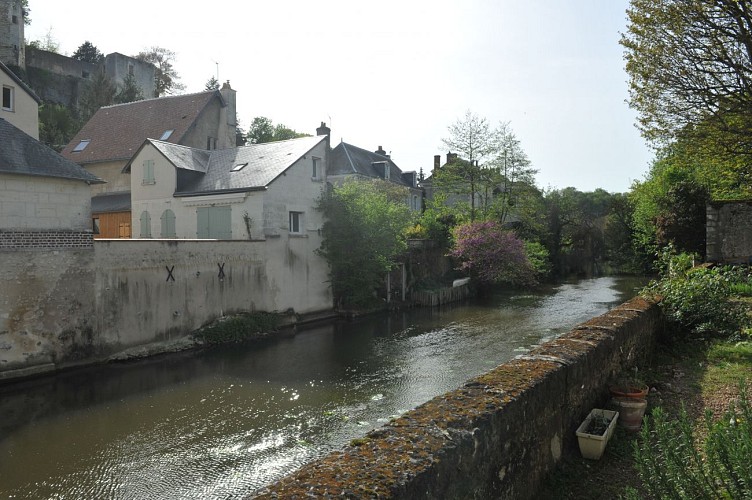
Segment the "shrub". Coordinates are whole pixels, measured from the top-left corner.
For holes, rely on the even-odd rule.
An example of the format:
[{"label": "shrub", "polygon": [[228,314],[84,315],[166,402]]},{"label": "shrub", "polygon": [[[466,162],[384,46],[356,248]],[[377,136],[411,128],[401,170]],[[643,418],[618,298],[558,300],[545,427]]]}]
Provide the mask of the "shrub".
[{"label": "shrub", "polygon": [[[651,419],[646,419],[641,432],[641,439],[634,442],[634,456],[643,487],[653,498],[670,498],[683,499],[706,498],[749,498],[752,484],[752,414],[746,392],[746,386],[743,381],[740,385],[740,399],[737,407],[732,403],[724,416],[716,421],[706,409],[705,420],[706,437],[701,443],[686,412],[682,410],[678,419],[669,420],[662,408],[654,408]],[[632,491],[627,497],[636,499],[636,492]]]},{"label": "shrub", "polygon": [[482,284],[495,284],[530,285],[535,283],[535,273],[526,253],[524,242],[512,232],[503,230],[498,222],[491,221],[465,223],[454,228],[454,245],[450,254],[461,262],[460,269],[466,271]]},{"label": "shrub", "polygon": [[732,285],[741,280],[739,270],[728,267],[712,267],[706,266],[692,267],[693,258],[686,254],[680,254],[673,256],[665,256],[661,258],[663,276],[659,280],[651,282],[643,291],[643,295],[656,295],[661,297],[661,307],[672,331],[687,331],[695,333],[713,332],[728,335],[736,335],[741,331],[746,321],[746,312],[744,307],[737,302],[730,300],[733,294]]},{"label": "shrub", "polygon": [[237,315],[219,321],[203,328],[194,334],[194,337],[208,344],[217,344],[234,342],[238,342],[256,337],[261,333],[266,333],[276,330],[279,324],[280,317],[278,314],[262,312],[256,312],[256,313]]}]

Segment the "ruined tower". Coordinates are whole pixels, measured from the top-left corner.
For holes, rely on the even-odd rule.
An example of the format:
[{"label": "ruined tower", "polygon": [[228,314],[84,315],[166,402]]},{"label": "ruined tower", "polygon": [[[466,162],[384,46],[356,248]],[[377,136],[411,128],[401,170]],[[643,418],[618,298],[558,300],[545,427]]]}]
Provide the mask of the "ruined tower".
[{"label": "ruined tower", "polygon": [[0,61],[9,66],[17,66],[21,68],[25,68],[25,53],[24,30],[25,11],[20,0],[0,0]]}]

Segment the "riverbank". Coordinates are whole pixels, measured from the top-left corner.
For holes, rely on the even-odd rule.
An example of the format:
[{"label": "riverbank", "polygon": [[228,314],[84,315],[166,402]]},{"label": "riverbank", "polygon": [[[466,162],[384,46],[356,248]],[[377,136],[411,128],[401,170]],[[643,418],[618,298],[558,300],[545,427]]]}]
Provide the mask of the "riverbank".
[{"label": "riverbank", "polygon": [[[752,343],[706,338],[693,338],[669,344],[658,344],[653,363],[643,369],[642,377],[652,387],[648,398],[648,414],[653,408],[661,406],[672,419],[677,417],[683,405],[694,422],[701,425],[705,409],[710,409],[715,418],[722,416],[730,403],[738,397],[738,383],[741,377],[752,381]],[[581,500],[607,498],[620,498],[630,486],[643,493],[632,454],[632,446],[639,436],[618,429],[600,461],[583,460],[576,448],[564,456],[560,468],[545,483],[540,493],[540,498]]]}]

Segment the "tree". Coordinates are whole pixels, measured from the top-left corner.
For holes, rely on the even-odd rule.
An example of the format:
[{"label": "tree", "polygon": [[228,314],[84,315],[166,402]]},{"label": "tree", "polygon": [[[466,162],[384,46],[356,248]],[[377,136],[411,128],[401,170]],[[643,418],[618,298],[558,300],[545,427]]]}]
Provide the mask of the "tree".
[{"label": "tree", "polygon": [[59,104],[44,103],[39,109],[39,138],[41,142],[49,146],[59,152],[73,138],[80,128],[80,123],[67,107]]},{"label": "tree", "polygon": [[37,40],[31,41],[28,45],[32,47],[37,49],[55,53],[59,53],[60,45],[58,41],[53,37],[52,32],[52,27],[50,27],[44,38],[41,40]]},{"label": "tree", "polygon": [[219,90],[220,88],[220,84],[218,80],[214,77],[213,76],[206,82],[205,87],[206,92],[207,91],[212,90]]},{"label": "tree", "polygon": [[117,90],[115,86],[102,69],[102,70],[95,72],[93,79],[89,82],[82,95],[80,106],[80,113],[83,121],[86,122],[100,107],[112,105],[115,101],[115,97]]},{"label": "tree", "polygon": [[152,64],[157,68],[155,80],[155,90],[154,97],[158,97],[166,95],[171,95],[184,89],[186,87],[179,82],[179,76],[173,66],[173,62],[176,56],[174,52],[164,48],[155,46],[141,52],[134,57],[137,59]]},{"label": "tree", "polygon": [[502,284],[509,284],[519,286],[531,285],[535,283],[535,271],[527,256],[524,242],[511,231],[503,230],[501,225],[495,221],[481,221],[463,224],[454,228],[454,243],[450,255],[460,261],[460,270],[465,270],[480,283],[485,285]]},{"label": "tree", "polygon": [[[437,189],[455,197],[454,202],[462,210],[467,212],[469,220],[474,222],[479,216],[486,219],[492,212],[503,224],[516,198],[516,186],[522,184],[533,185],[535,170],[530,167],[530,162],[508,123],[503,121],[497,128],[491,128],[486,120],[468,110],[464,117],[448,127],[449,135],[441,141],[450,151],[450,161],[433,174],[434,183]],[[468,201],[461,201],[462,197]]]},{"label": "tree", "polygon": [[21,0],[21,4],[24,17],[24,24],[26,25],[30,25],[31,23],[30,12],[31,11],[28,4],[28,0]]},{"label": "tree", "polygon": [[737,0],[709,0],[701,1],[679,0],[631,0],[628,13],[629,25],[620,42],[625,48],[626,69],[630,78],[630,105],[638,111],[639,128],[647,139],[664,145],[682,136],[711,137],[732,154],[752,155],[752,7],[749,2]]},{"label": "tree", "polygon": [[118,88],[116,95],[114,97],[114,102],[120,104],[133,102],[143,100],[144,96],[143,91],[136,81],[134,75],[128,74],[124,79],[122,83]]},{"label": "tree", "polygon": [[274,125],[271,119],[264,117],[255,117],[250,125],[249,130],[246,136],[246,142],[253,144],[258,144],[303,137],[308,137],[309,134],[301,133],[291,129],[282,124]]},{"label": "tree", "polygon": [[323,241],[318,253],[326,259],[330,267],[330,279],[336,304],[340,306],[365,306],[373,302],[376,290],[382,285],[385,276],[395,265],[395,258],[407,249],[405,233],[412,222],[413,216],[404,199],[404,192],[399,186],[386,181],[375,180],[371,181],[349,181],[323,194],[317,208],[323,212],[326,220],[322,228]]},{"label": "tree", "polygon": [[82,45],[79,46],[72,56],[73,59],[94,64],[100,64],[104,59],[104,55],[100,52],[98,48],[93,45],[89,41],[85,41]]}]

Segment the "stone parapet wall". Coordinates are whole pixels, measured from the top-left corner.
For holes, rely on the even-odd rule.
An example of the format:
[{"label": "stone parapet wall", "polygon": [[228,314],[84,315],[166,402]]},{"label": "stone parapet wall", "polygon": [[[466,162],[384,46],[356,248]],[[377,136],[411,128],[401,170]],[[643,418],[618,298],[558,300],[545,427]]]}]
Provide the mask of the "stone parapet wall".
[{"label": "stone parapet wall", "polygon": [[91,231],[67,231],[63,230],[53,231],[13,230],[0,230],[0,251],[33,250],[68,249],[93,249],[93,235]]},{"label": "stone parapet wall", "polygon": [[310,464],[258,493],[257,498],[293,498],[324,497],[422,499],[447,498],[497,498],[520,499],[535,498],[538,485],[557,465],[564,451],[576,446],[575,429],[590,410],[606,402],[608,381],[629,367],[645,361],[650,355],[660,316],[657,305],[636,297],[605,314],[576,327],[572,331],[469,382],[459,389],[437,397],[337,452]]}]

